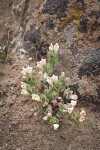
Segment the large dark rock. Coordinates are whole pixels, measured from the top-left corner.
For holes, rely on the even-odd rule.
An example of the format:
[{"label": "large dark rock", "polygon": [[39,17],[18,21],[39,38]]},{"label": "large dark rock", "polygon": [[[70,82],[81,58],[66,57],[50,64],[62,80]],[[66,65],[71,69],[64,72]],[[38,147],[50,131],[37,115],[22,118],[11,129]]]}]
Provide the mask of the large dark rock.
[{"label": "large dark rock", "polygon": [[42,12],[44,13],[53,14],[62,13],[67,10],[67,8],[68,0],[47,0],[46,4],[45,4],[43,9]]},{"label": "large dark rock", "polygon": [[[67,74],[65,75],[71,77],[71,83],[70,88],[78,94],[80,100],[90,101],[95,102],[100,102],[100,98],[99,89],[100,85],[99,81],[100,69],[99,70],[100,62],[100,48],[99,43],[100,39],[99,30],[99,13],[100,15],[99,7],[99,3],[95,0],[86,1],[82,0],[75,0],[71,1],[65,0],[36,0],[38,1],[30,0],[25,0],[27,1],[20,0],[21,2],[16,7],[17,11],[22,13],[23,15],[15,16],[17,18],[16,22],[21,26],[21,30],[16,29],[16,25],[13,31],[11,30],[12,37],[16,36],[16,45],[13,45],[18,48],[20,47],[19,45],[27,51],[29,56],[37,58],[33,60],[40,60],[41,57],[45,58],[48,50],[49,44],[52,43],[54,44],[57,43],[60,45],[59,58],[59,63],[56,68],[55,72],[58,76],[63,70]],[[21,6],[20,10],[17,9]],[[19,21],[18,18],[22,18]],[[18,34],[21,33],[21,36]],[[23,43],[25,43],[24,45],[23,47]],[[12,51],[13,49],[14,47],[12,47]],[[24,4],[24,8],[23,5],[21,5]],[[17,22],[20,21],[22,22]]]},{"label": "large dark rock", "polygon": [[88,52],[88,49],[86,53],[85,51],[85,55],[86,55],[82,64],[79,70],[78,74],[80,78],[85,75],[90,76],[88,75],[93,75],[95,77],[100,75],[100,48],[96,49],[95,51],[91,50]]}]

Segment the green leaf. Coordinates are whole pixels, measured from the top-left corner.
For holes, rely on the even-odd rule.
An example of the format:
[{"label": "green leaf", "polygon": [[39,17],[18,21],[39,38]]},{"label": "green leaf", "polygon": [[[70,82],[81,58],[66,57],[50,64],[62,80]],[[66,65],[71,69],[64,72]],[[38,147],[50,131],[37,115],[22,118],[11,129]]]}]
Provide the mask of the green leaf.
[{"label": "green leaf", "polygon": [[64,112],[63,114],[63,111],[59,110],[57,113],[58,118],[59,117],[63,116]]},{"label": "green leaf", "polygon": [[53,91],[52,94],[52,98],[54,98],[59,95],[58,94],[56,91]]},{"label": "green leaf", "polygon": [[41,110],[40,109],[40,107],[38,106],[34,106],[34,110],[37,111]]},{"label": "green leaf", "polygon": [[46,82],[45,83],[41,82],[41,90],[44,91],[45,90],[45,86]]},{"label": "green leaf", "polygon": [[55,97],[59,95],[56,91],[53,90],[55,89],[51,89],[49,90],[45,90],[44,93],[47,97],[50,101],[51,100],[55,98]]},{"label": "green leaf", "polygon": [[26,88],[29,93],[35,93],[35,88],[31,86],[29,85],[31,84],[27,84]]},{"label": "green leaf", "polygon": [[60,75],[59,80],[63,85],[65,85],[65,81],[63,76],[61,76]]},{"label": "green leaf", "polygon": [[69,114],[68,117],[68,119],[74,121],[79,125],[80,123],[79,119],[79,115],[77,114]]},{"label": "green leaf", "polygon": [[54,52],[49,52],[48,61],[48,62],[54,66],[57,64],[58,60],[58,54]]},{"label": "green leaf", "polygon": [[75,120],[75,116],[73,114],[69,114],[68,117],[69,120]]},{"label": "green leaf", "polygon": [[34,85],[36,82],[35,77],[31,74],[27,73],[27,83],[31,84],[29,85]]},{"label": "green leaf", "polygon": [[51,117],[49,121],[50,124],[52,125],[60,122],[59,121],[56,117]]},{"label": "green leaf", "polygon": [[46,72],[50,77],[52,75],[53,71],[53,67],[50,63],[46,63],[44,67],[43,73],[44,72]]},{"label": "green leaf", "polygon": [[46,100],[47,100],[47,96],[46,95],[42,93],[40,96],[41,99]]},{"label": "green leaf", "polygon": [[34,110],[37,112],[44,113],[42,107],[36,106],[34,106]]}]

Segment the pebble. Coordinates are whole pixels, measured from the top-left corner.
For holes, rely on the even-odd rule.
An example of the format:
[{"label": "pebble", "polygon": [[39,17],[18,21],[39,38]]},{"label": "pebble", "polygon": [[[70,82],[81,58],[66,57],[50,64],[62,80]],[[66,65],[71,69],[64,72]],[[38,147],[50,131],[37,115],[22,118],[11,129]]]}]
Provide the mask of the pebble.
[{"label": "pebble", "polygon": [[29,57],[28,60],[31,61],[32,61],[32,57]]}]

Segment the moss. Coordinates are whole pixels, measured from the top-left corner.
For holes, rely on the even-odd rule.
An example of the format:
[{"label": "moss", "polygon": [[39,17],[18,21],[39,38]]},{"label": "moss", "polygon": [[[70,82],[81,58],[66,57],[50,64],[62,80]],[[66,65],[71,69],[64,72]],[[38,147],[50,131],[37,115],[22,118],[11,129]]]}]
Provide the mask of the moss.
[{"label": "moss", "polygon": [[83,15],[83,11],[79,10],[74,10],[70,11],[71,18],[72,17],[75,19],[80,19]]},{"label": "moss", "polygon": [[79,27],[80,25],[80,20],[78,19],[79,20],[75,20],[74,24]]},{"label": "moss", "polygon": [[40,7],[44,1],[45,0],[36,0],[36,3],[37,7]]},{"label": "moss", "polygon": [[62,25],[70,23],[72,19],[71,18],[63,17],[65,18],[61,18],[61,23]]},{"label": "moss", "polygon": [[83,11],[75,10],[73,10],[69,12],[70,16],[68,17],[61,18],[61,23],[62,25],[67,24],[71,22],[73,22],[73,20],[75,20],[74,23],[75,25],[80,26],[80,19],[83,15]]},{"label": "moss", "polygon": [[40,14],[38,17],[38,21],[41,23],[43,20],[43,14]]}]

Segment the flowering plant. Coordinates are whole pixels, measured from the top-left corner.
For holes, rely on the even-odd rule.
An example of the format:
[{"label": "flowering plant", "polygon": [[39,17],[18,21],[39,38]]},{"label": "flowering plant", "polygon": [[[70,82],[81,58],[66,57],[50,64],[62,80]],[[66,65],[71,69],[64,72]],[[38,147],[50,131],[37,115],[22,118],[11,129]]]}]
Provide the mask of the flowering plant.
[{"label": "flowering plant", "polygon": [[24,80],[24,82],[21,82],[21,85],[22,89],[21,94],[31,96],[31,97],[34,102],[34,108],[33,108],[35,112],[34,115],[36,115],[39,113],[45,114],[44,115],[43,120],[46,121],[48,121],[51,126],[56,130],[59,128],[60,121],[65,117],[68,116],[69,120],[73,120],[78,123],[84,121],[86,114],[84,110],[77,114],[73,113],[75,107],[77,103],[77,99],[78,99],[77,95],[73,93],[74,92],[70,90],[68,86],[70,83],[70,79],[68,76],[66,79],[65,74],[63,71],[59,77],[53,74],[54,70],[54,68],[58,62],[58,55],[59,45],[56,43],[55,45],[51,44],[49,48],[49,51],[47,55],[47,61],[46,59],[42,59],[42,60],[37,62],[37,68],[38,72],[37,75],[33,75],[36,73],[33,73],[33,68],[28,66],[29,67],[25,68],[23,67],[21,72]]}]

